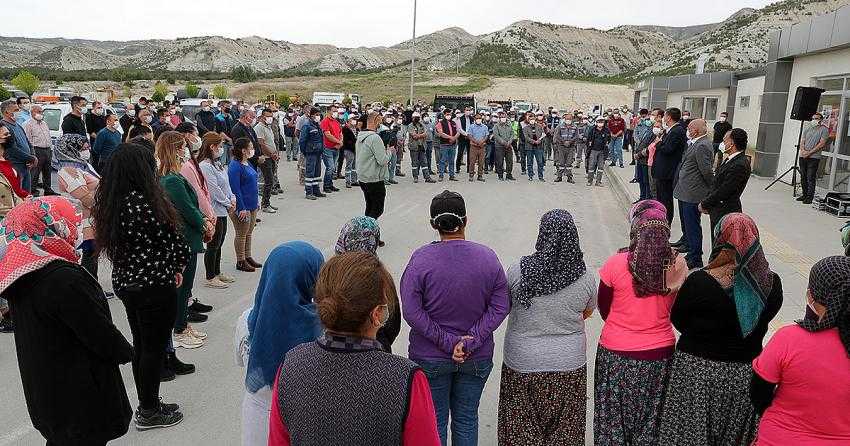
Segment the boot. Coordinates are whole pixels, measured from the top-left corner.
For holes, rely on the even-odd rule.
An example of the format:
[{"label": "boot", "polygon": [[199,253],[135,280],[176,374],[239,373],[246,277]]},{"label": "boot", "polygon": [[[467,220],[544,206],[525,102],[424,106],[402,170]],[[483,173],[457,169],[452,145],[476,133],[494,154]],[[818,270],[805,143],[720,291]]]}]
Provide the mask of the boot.
[{"label": "boot", "polygon": [[593,182],[593,174],[588,173],[587,178],[587,186],[591,186]]},{"label": "boot", "polygon": [[469,176],[469,182],[473,182],[474,180],[474,176],[475,175],[471,174]]},{"label": "boot", "polygon": [[563,180],[563,171],[562,169],[558,169],[556,179],[555,178],[554,182],[562,182]]},{"label": "boot", "polygon": [[256,261],[250,257],[247,257],[245,260],[246,263],[252,267],[256,269],[256,268],[260,268],[263,266],[262,263],[260,263]]},{"label": "boot", "polygon": [[477,181],[484,182],[486,181],[483,177],[482,175],[478,175],[477,177]]},{"label": "boot", "polygon": [[596,176],[596,180],[595,185],[601,187],[603,186],[602,181],[602,172],[597,172]]},{"label": "boot", "polygon": [[177,375],[186,375],[191,374],[195,372],[195,366],[191,364],[184,363],[177,358],[175,352],[171,352],[166,354],[166,366]]},{"label": "boot", "polygon": [[567,169],[566,173],[567,175],[567,182],[573,184],[575,184],[575,182],[573,178],[572,170],[571,169]]}]

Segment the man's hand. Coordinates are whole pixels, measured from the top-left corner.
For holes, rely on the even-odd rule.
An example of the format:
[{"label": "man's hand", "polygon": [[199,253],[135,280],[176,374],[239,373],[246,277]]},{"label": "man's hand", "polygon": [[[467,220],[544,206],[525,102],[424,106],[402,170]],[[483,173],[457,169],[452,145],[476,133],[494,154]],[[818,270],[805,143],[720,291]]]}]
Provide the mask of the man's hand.
[{"label": "man's hand", "polygon": [[700,202],[698,205],[698,211],[704,214],[708,214],[708,212],[703,206]]}]

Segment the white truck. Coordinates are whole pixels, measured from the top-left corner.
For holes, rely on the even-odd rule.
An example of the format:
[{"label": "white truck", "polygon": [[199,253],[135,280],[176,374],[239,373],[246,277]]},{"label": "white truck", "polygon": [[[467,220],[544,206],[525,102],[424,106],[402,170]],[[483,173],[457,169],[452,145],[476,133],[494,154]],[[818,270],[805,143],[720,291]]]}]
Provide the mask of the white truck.
[{"label": "white truck", "polygon": [[334,104],[341,104],[347,95],[351,100],[353,106],[359,108],[360,102],[360,95],[353,93],[345,94],[347,93],[327,92],[313,92],[312,104],[317,106],[324,110],[328,107]]}]

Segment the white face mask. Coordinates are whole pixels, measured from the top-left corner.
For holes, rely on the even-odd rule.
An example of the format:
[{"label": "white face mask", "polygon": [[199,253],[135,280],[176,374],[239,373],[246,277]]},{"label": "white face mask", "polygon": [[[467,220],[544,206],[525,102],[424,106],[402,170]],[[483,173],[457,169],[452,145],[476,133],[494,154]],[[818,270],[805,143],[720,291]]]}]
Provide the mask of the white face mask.
[{"label": "white face mask", "polygon": [[719,117],[719,122],[725,122],[727,118],[723,116]]},{"label": "white face mask", "polygon": [[218,158],[222,155],[221,148],[220,146],[211,146],[210,148],[213,156],[213,158]]},{"label": "white face mask", "polygon": [[505,117],[500,117],[499,119],[501,123],[505,123],[507,122],[507,118]]},{"label": "white face mask", "polygon": [[196,137],[196,139],[191,142],[191,152],[195,152],[199,151],[202,145],[202,143],[201,139]]},{"label": "white face mask", "polygon": [[652,130],[653,134],[657,136],[661,134],[663,130],[659,127],[653,127]]},{"label": "white face mask", "polygon": [[332,111],[331,116],[333,119],[337,119],[339,115],[338,112],[333,112]]},{"label": "white face mask", "polygon": [[321,120],[321,116],[319,115],[315,115],[313,119],[315,121],[313,122],[319,123]]},{"label": "white face mask", "polygon": [[273,121],[273,117],[266,117],[264,120],[264,121],[267,125],[271,125]]},{"label": "white face mask", "polygon": [[144,123],[149,124],[151,123],[153,119],[152,116],[148,115],[143,118],[144,119]]},{"label": "white face mask", "polygon": [[29,112],[30,110],[31,112],[32,104],[24,104],[20,107],[24,110]]},{"label": "white face mask", "polygon": [[128,116],[133,117],[135,116],[135,109],[131,108],[127,110],[126,113]]},{"label": "white face mask", "polygon": [[189,160],[191,158],[191,154],[190,150],[187,146],[183,146],[180,153],[178,157],[179,157],[181,162],[185,162]]},{"label": "white face mask", "polygon": [[33,118],[38,121],[41,121],[43,118],[43,114],[39,113],[37,113],[33,115]]},{"label": "white face mask", "polygon": [[92,110],[92,111],[94,115],[101,116],[103,113],[103,109],[101,108],[96,108]]},{"label": "white face mask", "polygon": [[202,110],[206,112],[210,111],[211,108],[209,106],[205,106],[201,108],[203,109]]},{"label": "white face mask", "polygon": [[529,124],[531,125],[535,125],[536,124],[536,120],[529,120]]},{"label": "white face mask", "polygon": [[476,118],[475,123],[479,125],[482,124],[483,120],[482,122],[482,119],[477,119]]},{"label": "white face mask", "polygon": [[80,159],[87,161],[90,159],[90,150],[88,149],[84,149],[79,152]]},{"label": "white face mask", "polygon": [[568,126],[572,124],[572,121],[570,120],[563,120],[564,124]]}]

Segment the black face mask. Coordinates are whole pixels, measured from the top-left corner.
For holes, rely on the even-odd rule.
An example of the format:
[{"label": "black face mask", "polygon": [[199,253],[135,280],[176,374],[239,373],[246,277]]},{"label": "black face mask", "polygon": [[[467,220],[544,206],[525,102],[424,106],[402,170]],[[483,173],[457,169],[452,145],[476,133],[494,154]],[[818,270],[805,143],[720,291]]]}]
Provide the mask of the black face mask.
[{"label": "black face mask", "polygon": [[412,119],[413,124],[414,123],[418,123],[420,122],[420,118],[416,117]]},{"label": "black face mask", "polygon": [[230,112],[230,108],[229,107],[225,107],[222,109],[224,113],[228,113]]}]

